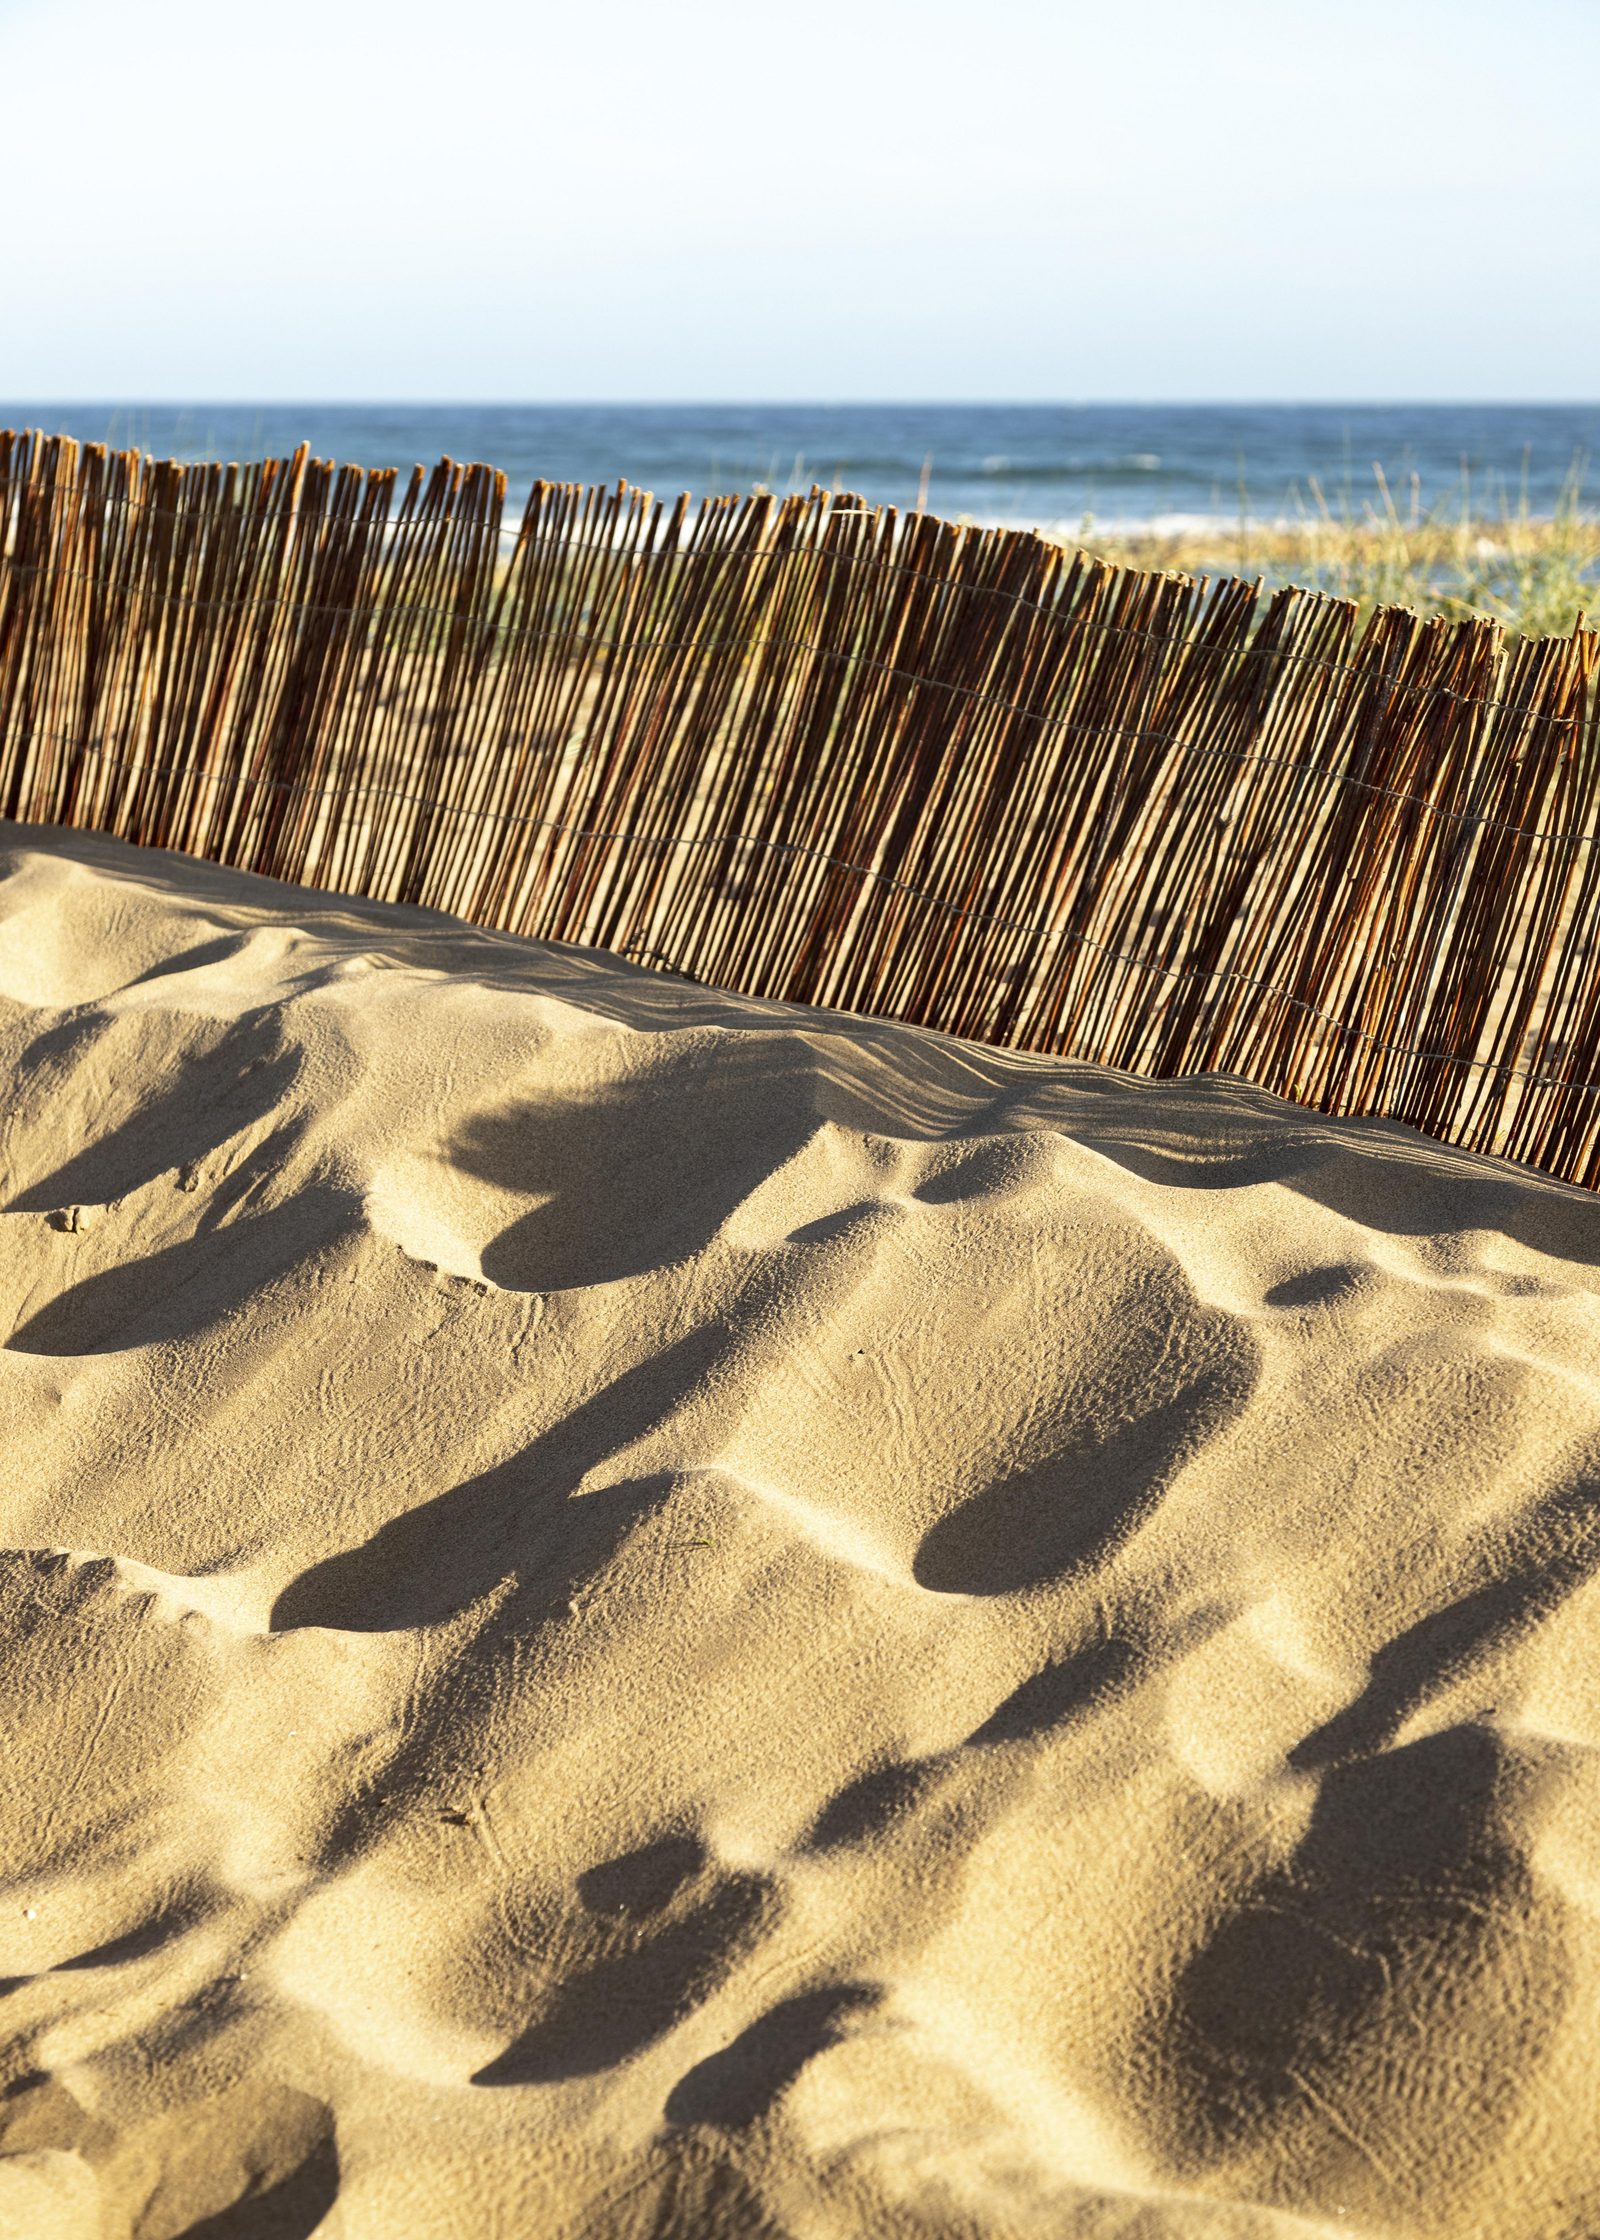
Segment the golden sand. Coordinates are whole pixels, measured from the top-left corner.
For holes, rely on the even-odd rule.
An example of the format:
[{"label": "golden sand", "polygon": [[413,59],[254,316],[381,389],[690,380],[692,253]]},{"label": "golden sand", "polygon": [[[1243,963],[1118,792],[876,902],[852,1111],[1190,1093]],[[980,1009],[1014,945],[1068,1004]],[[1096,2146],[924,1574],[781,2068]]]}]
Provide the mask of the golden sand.
[{"label": "golden sand", "polygon": [[10,829],[0,872],[0,1033],[5,1071],[0,1619],[0,2232],[30,2240],[722,2240],[1594,2235],[1600,2228],[1600,1200],[1377,1122],[1330,1122],[1227,1079],[1156,1084],[893,1026],[724,996],[627,966],[85,838]]}]

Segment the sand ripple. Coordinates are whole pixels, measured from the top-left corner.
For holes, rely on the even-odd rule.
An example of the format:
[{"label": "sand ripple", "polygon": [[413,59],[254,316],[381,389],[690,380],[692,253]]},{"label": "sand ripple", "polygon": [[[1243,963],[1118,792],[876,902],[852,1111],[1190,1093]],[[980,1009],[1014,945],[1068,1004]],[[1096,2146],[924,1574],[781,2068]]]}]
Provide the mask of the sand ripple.
[{"label": "sand ripple", "polygon": [[0,1034],[7,1066],[0,1221],[0,1655],[9,1720],[0,1803],[0,2232],[138,2240],[489,2235],[635,2240],[1484,2234],[1576,2240],[1600,2231],[1600,1588],[1600,1200],[1374,1122],[1329,1123],[1229,1080],[1161,1085],[707,992],[583,952],[548,950],[87,839],[18,834],[0,877]]}]

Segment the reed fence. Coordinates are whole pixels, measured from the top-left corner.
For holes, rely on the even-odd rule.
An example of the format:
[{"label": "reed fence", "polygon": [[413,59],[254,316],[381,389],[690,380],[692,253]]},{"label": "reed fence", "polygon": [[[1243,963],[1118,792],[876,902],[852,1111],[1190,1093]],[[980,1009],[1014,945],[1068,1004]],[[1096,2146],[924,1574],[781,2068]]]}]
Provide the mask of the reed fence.
[{"label": "reed fence", "polygon": [[1595,632],[1508,644],[1493,622],[1424,620],[1297,591],[1115,568],[1018,531],[980,530],[827,493],[663,504],[634,489],[536,485],[519,525],[504,525],[505,478],[483,465],[366,472],[308,458],[192,466],[9,432],[0,436],[0,815],[103,831],[319,887],[427,906],[526,935],[605,947],[724,988],[918,1021],[965,1036],[1162,1075],[1221,1069],[1327,1111],[1378,1111],[1592,1186],[1600,1179],[1600,722]]}]

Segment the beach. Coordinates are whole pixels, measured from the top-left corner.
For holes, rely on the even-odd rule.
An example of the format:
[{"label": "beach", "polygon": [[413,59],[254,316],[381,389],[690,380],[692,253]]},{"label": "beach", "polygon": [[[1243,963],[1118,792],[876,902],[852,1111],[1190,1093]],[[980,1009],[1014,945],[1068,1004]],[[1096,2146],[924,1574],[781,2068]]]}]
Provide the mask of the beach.
[{"label": "beach", "polygon": [[1600,1743],[1600,1204],[1592,1194],[1378,1119],[1329,1119],[1226,1076],[1162,1081],[706,988],[587,949],[540,944],[76,833],[8,826],[0,856],[0,1030],[5,1056],[3,1685],[11,1719],[0,1798],[0,2234],[26,2236],[831,2240],[1499,2235],[1568,2240],[1600,2228],[1596,1750]]}]

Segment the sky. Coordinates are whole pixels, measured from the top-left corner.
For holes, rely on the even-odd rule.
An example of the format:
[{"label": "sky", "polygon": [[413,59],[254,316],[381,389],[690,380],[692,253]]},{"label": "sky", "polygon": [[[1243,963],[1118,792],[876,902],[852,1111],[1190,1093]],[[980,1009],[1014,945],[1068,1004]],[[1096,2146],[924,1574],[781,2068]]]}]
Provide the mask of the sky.
[{"label": "sky", "polygon": [[10,216],[0,277],[0,392],[40,399],[836,400],[1580,399],[1600,388],[1599,0],[1211,0],[813,0],[789,10],[744,0],[275,0],[272,6],[181,0],[0,0],[9,101],[0,147],[0,195]]}]

